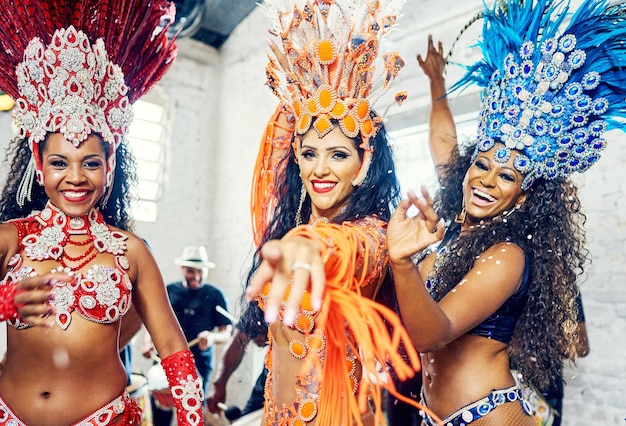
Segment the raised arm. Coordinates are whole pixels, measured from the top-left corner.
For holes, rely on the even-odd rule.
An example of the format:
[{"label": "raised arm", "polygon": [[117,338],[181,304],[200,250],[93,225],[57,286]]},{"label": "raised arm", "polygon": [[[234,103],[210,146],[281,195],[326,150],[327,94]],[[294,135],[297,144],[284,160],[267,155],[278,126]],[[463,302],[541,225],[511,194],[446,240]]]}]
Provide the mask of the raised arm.
[{"label": "raised arm", "polygon": [[429,114],[429,146],[433,162],[438,174],[441,167],[447,164],[453,150],[458,149],[457,144],[457,139],[456,128],[452,113],[450,109],[446,91],[446,84],[444,76],[444,72],[446,64],[446,60],[443,55],[443,49],[441,41],[435,48],[431,35],[428,36],[428,50],[424,60],[421,55],[417,55],[417,60],[425,75],[429,78],[431,98],[431,106]]}]

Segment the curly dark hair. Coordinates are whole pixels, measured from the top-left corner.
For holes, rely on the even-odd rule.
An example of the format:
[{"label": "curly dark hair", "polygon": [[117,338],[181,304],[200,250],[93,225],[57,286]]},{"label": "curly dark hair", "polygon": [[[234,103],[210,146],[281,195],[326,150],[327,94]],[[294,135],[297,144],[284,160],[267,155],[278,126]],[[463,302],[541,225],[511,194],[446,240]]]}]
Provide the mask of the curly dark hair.
[{"label": "curly dark hair", "polygon": [[[527,192],[527,197],[520,209],[505,217],[500,216],[462,233],[449,247],[448,256],[436,265],[432,274],[437,277],[437,284],[431,293],[436,300],[441,300],[462,278],[472,267],[477,256],[493,245],[502,242],[511,242],[522,248],[531,266],[529,278],[530,282],[526,304],[518,321],[509,349],[512,365],[519,369],[522,379],[542,388],[560,375],[563,356],[575,360],[576,318],[575,299],[578,292],[578,277],[583,274],[588,258],[588,251],[584,248],[585,238],[584,225],[586,218],[582,212],[576,186],[569,180],[561,178],[552,180],[538,180]],[[440,169],[441,186],[434,198],[435,208],[440,216],[447,220],[453,219],[462,209],[462,184],[465,174],[471,163],[471,154],[475,145],[469,145],[463,154],[459,149],[454,152],[448,165]]]},{"label": "curly dark hair", "polygon": [[[366,177],[362,184],[355,187],[346,207],[339,215],[332,219],[332,223],[341,223],[345,221],[353,221],[368,216],[377,215],[380,219],[388,221],[393,210],[398,205],[401,195],[400,185],[396,174],[392,150],[384,124],[378,131],[376,135],[370,142],[374,149],[369,169]],[[247,274],[246,287],[261,262],[260,250],[265,242],[272,239],[279,239],[296,226],[296,216],[300,201],[302,182],[294,150],[290,149],[288,156],[284,159],[286,163],[281,176],[277,176],[277,191],[280,195],[277,206],[272,215],[272,221],[265,231],[261,241],[255,252],[251,268]],[[307,196],[302,206],[301,215],[303,223],[307,223],[311,213],[311,199]],[[381,293],[393,288],[393,284],[389,281],[391,274],[386,274],[386,278],[381,287]],[[359,136],[352,139],[361,159],[364,153],[363,149],[359,147],[361,140]]]},{"label": "curly dark hair", "polygon": [[[16,196],[22,178],[32,155],[27,140],[18,137],[12,140],[6,152],[4,162],[11,166],[0,198],[0,223],[8,220],[25,217],[33,211],[43,209],[48,199],[42,186],[34,184],[31,193],[31,201],[25,200],[24,205],[20,207],[16,201]],[[114,174],[114,179],[109,198],[105,206],[100,206],[101,213],[108,224],[128,231],[132,230],[133,222],[130,212],[130,205],[132,198],[133,189],[136,185],[137,180],[135,162],[128,146],[128,142],[124,139],[116,149],[116,166]],[[45,148],[47,138],[39,144],[39,155]],[[102,142],[104,152],[109,152],[109,143]]]}]

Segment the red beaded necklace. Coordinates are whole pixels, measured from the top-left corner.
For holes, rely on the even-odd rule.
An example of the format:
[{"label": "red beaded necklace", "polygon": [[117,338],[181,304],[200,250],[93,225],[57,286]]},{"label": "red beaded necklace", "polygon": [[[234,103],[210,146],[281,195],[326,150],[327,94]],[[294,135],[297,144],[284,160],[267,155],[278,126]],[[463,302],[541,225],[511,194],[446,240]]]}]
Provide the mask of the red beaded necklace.
[{"label": "red beaded necklace", "polygon": [[[67,245],[78,247],[84,247],[90,245],[82,253],[77,256],[70,256],[64,249],[57,260],[65,268],[69,268],[72,270],[77,271],[81,269],[95,258],[98,254],[93,243],[94,237],[91,233],[88,225],[89,221],[87,216],[82,217],[75,217],[65,221],[63,228],[63,233],[65,237],[60,244],[63,248]],[[76,235],[88,235],[87,239],[78,241],[71,239]],[[68,261],[74,265],[68,265]]]},{"label": "red beaded necklace", "polygon": [[[81,254],[75,257],[69,256],[64,249],[62,256],[59,257],[58,262],[65,268],[69,268],[73,270],[77,271],[81,269],[97,256],[98,252],[95,250],[95,246],[92,244],[88,249]],[[77,265],[71,266],[66,263],[66,260],[72,262],[77,262],[82,261]],[[94,239],[88,239],[87,242],[92,242]]]},{"label": "red beaded necklace", "polygon": [[[95,242],[96,237],[93,233],[92,222],[98,222],[99,212],[93,210],[83,217],[69,217],[49,203],[45,209],[34,217],[44,230],[29,235],[23,239],[26,255],[32,259],[42,260],[49,259],[57,260],[62,267],[77,271],[81,269],[94,259],[101,250],[97,250]],[[73,246],[76,250],[83,249],[80,254],[73,256],[65,251],[66,246]],[[83,239],[84,235],[88,238]]]}]

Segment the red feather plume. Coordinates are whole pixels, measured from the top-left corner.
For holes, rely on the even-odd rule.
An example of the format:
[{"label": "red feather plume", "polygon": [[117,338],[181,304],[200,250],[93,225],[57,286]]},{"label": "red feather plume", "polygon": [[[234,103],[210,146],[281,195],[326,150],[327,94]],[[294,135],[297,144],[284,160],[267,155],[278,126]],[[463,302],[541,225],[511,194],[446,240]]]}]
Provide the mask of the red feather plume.
[{"label": "red feather plume", "polygon": [[86,34],[93,44],[99,37],[104,40],[109,59],[122,68],[127,86],[129,101],[134,102],[150,89],[165,73],[176,56],[177,50],[174,40],[168,37],[167,30],[174,20],[175,14],[175,4],[168,0],[0,0],[0,8],[3,12],[3,22],[0,28],[0,88],[15,99],[19,97],[15,68],[22,61],[24,51],[30,40],[38,36],[44,44],[50,43],[54,31],[72,25]]}]

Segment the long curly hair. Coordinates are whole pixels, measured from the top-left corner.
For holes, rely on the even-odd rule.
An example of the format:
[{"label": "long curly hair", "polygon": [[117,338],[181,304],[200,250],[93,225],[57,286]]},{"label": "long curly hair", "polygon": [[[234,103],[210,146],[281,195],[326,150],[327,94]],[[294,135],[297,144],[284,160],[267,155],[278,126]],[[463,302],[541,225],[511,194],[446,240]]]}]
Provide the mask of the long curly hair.
[{"label": "long curly hair", "polygon": [[[376,215],[381,219],[387,221],[391,218],[391,213],[399,203],[401,194],[400,184],[396,174],[393,156],[393,151],[386,130],[383,124],[371,142],[374,149],[369,169],[366,177],[362,184],[355,187],[345,208],[331,222],[340,224],[345,221],[352,221],[368,216]],[[246,287],[262,261],[260,251],[264,243],[269,240],[282,238],[287,232],[296,226],[296,216],[300,205],[301,189],[303,185],[294,150],[290,149],[289,155],[282,161],[286,161],[285,167],[282,167],[283,173],[276,178],[277,184],[277,190],[280,195],[276,209],[273,213],[271,222],[264,233],[260,243],[256,249],[246,281]],[[307,196],[301,208],[302,223],[307,223],[311,213],[311,199]],[[387,274],[379,292],[384,292],[393,288],[393,284],[389,281],[391,274]],[[362,160],[364,152],[359,146],[361,141],[359,136],[352,140]]]},{"label": "long curly hair", "polygon": [[[16,196],[22,177],[26,170],[32,154],[27,139],[18,138],[12,140],[6,152],[4,163],[9,164],[10,168],[0,199],[0,222],[24,217],[28,215],[34,210],[42,210],[48,200],[44,187],[34,183],[31,194],[31,201],[25,199],[24,206],[19,206],[16,202]],[[114,173],[114,179],[109,198],[105,206],[99,206],[105,220],[108,224],[127,231],[132,231],[133,221],[130,212],[133,190],[136,186],[137,180],[135,161],[128,146],[128,142],[124,139],[116,149],[116,167]],[[45,148],[47,138],[39,144],[39,155]],[[109,152],[109,143],[101,142],[104,152]]]},{"label": "long curly hair", "polygon": [[[561,374],[563,356],[575,360],[576,318],[575,299],[578,292],[578,277],[583,274],[588,258],[588,251],[584,248],[585,238],[584,225],[586,218],[582,212],[576,186],[568,179],[538,180],[527,192],[527,198],[519,209],[506,216],[502,215],[464,232],[450,244],[446,257],[437,261],[432,273],[437,283],[431,293],[438,302],[453,288],[472,267],[477,256],[496,243],[509,241],[521,247],[531,266],[529,278],[530,282],[527,301],[517,324],[509,349],[512,364],[519,370],[523,380],[542,388]],[[470,145],[462,152],[456,149],[449,163],[441,169],[440,189],[434,198],[435,208],[441,217],[451,221],[461,210],[463,201],[462,188],[463,178],[471,163],[475,145]]]}]

